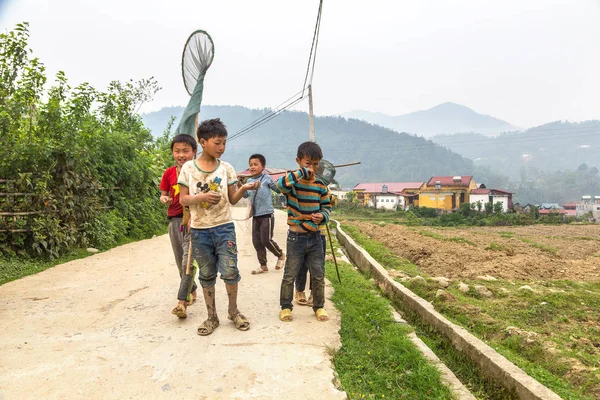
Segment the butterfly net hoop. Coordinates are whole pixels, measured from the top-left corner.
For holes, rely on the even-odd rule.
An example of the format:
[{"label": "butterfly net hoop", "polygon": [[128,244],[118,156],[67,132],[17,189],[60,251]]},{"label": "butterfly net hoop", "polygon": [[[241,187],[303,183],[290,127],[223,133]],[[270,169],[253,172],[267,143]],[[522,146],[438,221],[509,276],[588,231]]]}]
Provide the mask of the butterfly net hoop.
[{"label": "butterfly net hoop", "polygon": [[333,181],[336,173],[336,169],[334,165],[330,162],[326,160],[322,159],[319,163],[318,170],[317,168],[316,174],[317,178],[327,185],[331,184]]},{"label": "butterfly net hoop", "polygon": [[192,95],[200,77],[204,75],[212,63],[214,56],[214,44],[209,34],[205,31],[201,30],[197,30],[190,35],[186,42],[182,56],[182,75],[185,87],[189,95]]},{"label": "butterfly net hoop", "polygon": [[186,91],[191,96],[176,131],[176,134],[187,134],[195,137],[195,129],[196,117],[199,112],[202,101],[204,77],[214,58],[214,44],[212,39],[206,31],[201,30],[197,30],[190,35],[185,44],[182,56],[182,75]]}]

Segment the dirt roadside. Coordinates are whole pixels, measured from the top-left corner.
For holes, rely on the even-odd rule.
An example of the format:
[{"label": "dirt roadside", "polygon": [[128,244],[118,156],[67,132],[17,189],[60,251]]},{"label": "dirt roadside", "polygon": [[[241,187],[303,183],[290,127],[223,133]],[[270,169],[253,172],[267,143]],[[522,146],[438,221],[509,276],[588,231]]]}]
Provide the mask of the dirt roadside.
[{"label": "dirt roadside", "polygon": [[[292,324],[278,321],[280,272],[273,269],[275,258],[269,254],[270,272],[262,275],[250,275],[257,263],[250,236],[250,221],[236,221],[241,277],[238,307],[251,320],[251,330],[239,332],[226,317],[226,296],[223,282],[219,279],[217,285],[217,307],[222,325],[209,337],[201,337],[196,334],[197,326],[207,317],[203,300],[191,306],[187,320],[179,320],[169,313],[175,304],[178,277],[167,235],[122,246],[103,253],[57,266],[41,273],[0,286],[0,400],[29,398],[58,399],[176,398],[181,399],[259,399],[300,398],[341,399],[346,397],[333,386],[334,374],[327,348],[339,348],[340,315],[330,301],[325,304],[332,320],[326,323],[317,322],[310,307],[295,307]],[[275,241],[285,246],[285,213],[276,211]],[[234,217],[242,218],[246,208],[234,208]]]}]

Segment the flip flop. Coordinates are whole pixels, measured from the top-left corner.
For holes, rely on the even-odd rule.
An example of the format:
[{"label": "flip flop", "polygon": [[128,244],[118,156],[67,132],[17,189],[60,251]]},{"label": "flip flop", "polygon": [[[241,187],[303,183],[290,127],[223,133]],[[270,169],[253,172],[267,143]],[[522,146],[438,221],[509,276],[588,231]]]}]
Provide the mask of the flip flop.
[{"label": "flip flop", "polygon": [[323,322],[329,320],[329,317],[327,313],[324,308],[320,308],[315,311],[315,313],[318,321],[319,321]]},{"label": "flip flop", "polygon": [[278,270],[282,269],[285,265],[285,261],[286,259],[285,254],[281,254],[283,255],[279,258],[278,259],[275,266],[275,269]]},{"label": "flip flop", "polygon": [[250,322],[248,320],[243,314],[239,313],[234,316],[228,315],[228,319],[234,322],[235,326],[238,330],[245,331],[249,329]]},{"label": "flip flop", "polygon": [[179,304],[172,310],[172,314],[176,315],[178,318],[182,319],[187,317],[186,306],[182,305],[184,304]]},{"label": "flip flop", "polygon": [[292,310],[287,308],[282,310],[281,310],[279,314],[279,319],[284,322],[291,322],[293,318],[292,317]]},{"label": "flip flop", "polygon": [[213,317],[206,320],[198,327],[197,331],[198,335],[205,336],[210,335],[219,325],[219,321],[218,317]]},{"label": "flip flop", "polygon": [[269,272],[269,270],[268,269],[264,269],[261,267],[258,268],[252,271],[252,274],[257,275],[255,274],[260,274]]},{"label": "flip flop", "polygon": [[304,306],[305,306],[308,304],[305,293],[304,291],[300,292],[296,292],[295,301],[296,299],[297,304]]}]

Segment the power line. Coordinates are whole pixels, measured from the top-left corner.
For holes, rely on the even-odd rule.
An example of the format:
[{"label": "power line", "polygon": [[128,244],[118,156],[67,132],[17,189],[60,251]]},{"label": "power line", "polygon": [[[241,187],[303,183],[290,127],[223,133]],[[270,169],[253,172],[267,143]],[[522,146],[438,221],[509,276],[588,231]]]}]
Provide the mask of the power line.
[{"label": "power line", "polygon": [[[320,1],[317,18],[313,35],[313,38],[310,51],[307,68],[305,79],[303,86],[303,92],[307,87],[307,81],[308,85],[312,84],[312,80],[314,72],[314,67],[316,59],[316,53],[318,44],[318,40],[320,29],[321,18],[322,12],[322,8],[323,0]],[[309,74],[310,72],[310,83],[308,80]],[[311,59],[312,61],[312,69],[311,66]],[[314,51],[314,58],[313,55],[313,49]]]},{"label": "power line", "polygon": [[[320,0],[317,18],[314,31],[305,79],[302,90],[295,94],[267,113],[258,118],[247,125],[234,134],[229,137],[228,141],[230,142],[259,127],[268,122],[279,115],[284,111],[289,109],[305,98],[306,98],[305,91],[307,87],[307,83],[312,84],[317,51],[321,20],[323,0]],[[310,72],[310,82],[308,79]]]}]

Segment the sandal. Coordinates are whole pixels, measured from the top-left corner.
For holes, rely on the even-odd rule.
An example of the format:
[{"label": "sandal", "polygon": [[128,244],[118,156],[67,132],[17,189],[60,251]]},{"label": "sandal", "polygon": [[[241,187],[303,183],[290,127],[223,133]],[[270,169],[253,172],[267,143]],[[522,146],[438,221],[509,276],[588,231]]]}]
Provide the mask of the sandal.
[{"label": "sandal", "polygon": [[248,320],[243,314],[239,313],[234,316],[228,315],[228,319],[234,322],[235,326],[238,330],[245,331],[249,329],[250,322]]},{"label": "sandal", "polygon": [[305,306],[308,304],[305,293],[304,291],[298,292],[300,291],[296,291],[295,297],[296,303],[300,305]]},{"label": "sandal", "polygon": [[279,319],[284,322],[291,322],[293,318],[292,317],[292,310],[288,308],[281,310],[279,314]]},{"label": "sandal", "polygon": [[313,298],[312,291],[310,294],[306,305],[312,307],[313,305]]},{"label": "sandal", "polygon": [[266,266],[264,270],[262,266],[254,270],[252,270],[252,274],[256,275],[257,274],[267,273],[268,271],[268,269]]},{"label": "sandal", "polygon": [[189,306],[193,304],[197,298],[197,296],[192,294],[193,293],[190,293],[189,297],[190,301],[189,299],[187,306]]},{"label": "sandal", "polygon": [[182,319],[187,317],[186,306],[180,303],[172,310],[172,314],[176,315],[178,318]]},{"label": "sandal", "polygon": [[282,256],[278,258],[277,263],[276,261],[275,269],[278,270],[282,269],[285,265],[285,261],[286,259],[285,254],[282,254]]},{"label": "sandal", "polygon": [[317,319],[317,320],[322,322],[325,321],[329,320],[329,317],[327,313],[324,308],[320,308],[315,311],[315,312]]},{"label": "sandal", "polygon": [[198,335],[205,336],[210,335],[219,325],[219,320],[217,316],[206,319],[198,328],[197,331]]}]

